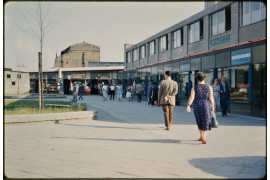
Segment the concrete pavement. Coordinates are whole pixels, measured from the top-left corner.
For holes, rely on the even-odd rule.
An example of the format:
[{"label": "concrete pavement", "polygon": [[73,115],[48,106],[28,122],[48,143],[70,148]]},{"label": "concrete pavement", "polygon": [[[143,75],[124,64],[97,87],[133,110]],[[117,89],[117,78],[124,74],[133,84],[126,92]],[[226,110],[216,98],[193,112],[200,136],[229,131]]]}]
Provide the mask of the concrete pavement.
[{"label": "concrete pavement", "polygon": [[4,125],[4,172],[7,177],[20,178],[138,178],[262,178],[266,173],[266,120],[257,118],[231,115],[225,117],[217,116],[220,126],[207,133],[207,144],[203,144],[197,140],[199,136],[193,112],[189,115],[183,107],[176,106],[174,112],[174,123],[170,131],[164,131],[164,119],[161,107],[149,107],[146,102],[138,103],[134,101],[129,103],[126,99],[122,102],[108,100],[104,102],[100,96],[85,96],[83,102],[87,103],[88,109],[98,110],[98,120],[90,120],[62,121],[57,124],[49,122]]}]

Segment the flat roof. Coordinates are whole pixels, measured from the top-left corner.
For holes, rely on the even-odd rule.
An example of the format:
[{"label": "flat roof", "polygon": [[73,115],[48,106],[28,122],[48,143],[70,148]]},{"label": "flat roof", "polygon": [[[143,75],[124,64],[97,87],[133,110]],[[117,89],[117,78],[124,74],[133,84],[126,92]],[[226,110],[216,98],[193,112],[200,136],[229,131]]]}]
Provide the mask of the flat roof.
[{"label": "flat roof", "polygon": [[[64,68],[53,68],[48,70],[44,70],[43,73],[46,72],[56,72],[60,71],[64,72],[77,71],[107,71],[120,70],[124,70],[124,66],[107,66],[103,67],[80,67]],[[36,73],[39,71],[34,71],[36,72],[30,72],[32,73]]]}]

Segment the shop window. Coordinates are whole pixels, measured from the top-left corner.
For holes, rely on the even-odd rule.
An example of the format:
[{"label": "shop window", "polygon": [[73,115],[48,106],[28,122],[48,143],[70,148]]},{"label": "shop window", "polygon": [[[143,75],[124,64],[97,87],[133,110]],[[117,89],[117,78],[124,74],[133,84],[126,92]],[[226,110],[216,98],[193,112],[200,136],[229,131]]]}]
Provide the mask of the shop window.
[{"label": "shop window", "polygon": [[168,36],[166,36],[168,35],[164,36],[160,38],[159,39],[159,51],[160,53],[164,52],[168,50]]},{"label": "shop window", "polygon": [[210,85],[214,84],[213,83],[213,70],[211,69],[209,70],[202,70],[202,71],[205,75],[206,76],[205,80],[205,84]]},{"label": "shop window", "polygon": [[228,79],[228,69],[226,68],[218,68],[218,76],[217,76],[219,79],[220,81],[222,77],[224,77]]},{"label": "shop window", "polygon": [[146,52],[145,49],[145,45],[144,45],[140,47],[140,59],[141,59],[146,57],[146,53],[145,55]]},{"label": "shop window", "polygon": [[7,74],[7,78],[11,78],[11,74]]},{"label": "shop window", "polygon": [[15,81],[12,81],[12,85],[16,85]]},{"label": "shop window", "polygon": [[252,105],[252,111],[253,115],[257,116],[266,117],[266,113],[267,101],[266,95],[267,77],[266,73],[267,71],[266,64],[256,64],[254,65],[253,78],[253,86],[252,84],[253,91],[252,91],[253,93],[252,98],[253,96]]},{"label": "shop window", "polygon": [[155,54],[155,41],[153,41],[149,43],[149,56],[151,56]]},{"label": "shop window", "polygon": [[255,1],[243,1],[241,4],[241,26],[243,26],[260,21],[265,19],[266,17],[266,7],[264,3],[263,2]]},{"label": "shop window", "polygon": [[231,77],[230,81],[231,93],[231,101],[248,101],[249,87],[248,74],[249,66],[238,66],[240,67],[235,67],[230,70]]},{"label": "shop window", "polygon": [[194,23],[189,25],[189,43],[194,43],[192,42],[201,41],[199,40],[203,39],[203,19],[200,20]]},{"label": "shop window", "polygon": [[[191,90],[192,87],[190,86],[190,87],[189,89],[188,77],[189,77],[188,72],[184,72],[186,73],[182,73],[179,75],[180,89],[179,87],[180,97],[183,98],[188,98],[189,94],[190,94],[189,91],[190,90]],[[191,85],[193,83],[189,84]]]}]

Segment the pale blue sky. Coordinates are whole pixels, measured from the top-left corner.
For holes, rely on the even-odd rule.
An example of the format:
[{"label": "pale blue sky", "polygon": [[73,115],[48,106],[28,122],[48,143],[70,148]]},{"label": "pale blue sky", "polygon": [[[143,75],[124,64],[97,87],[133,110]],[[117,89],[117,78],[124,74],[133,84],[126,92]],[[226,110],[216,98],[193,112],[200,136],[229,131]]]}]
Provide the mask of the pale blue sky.
[{"label": "pale blue sky", "polygon": [[[54,66],[55,56],[70,45],[80,43],[84,41],[91,44],[100,46],[101,50],[100,61],[123,61],[124,57],[124,44],[135,44],[195,14],[203,10],[204,6],[204,2],[54,2],[52,13],[57,19],[62,19],[49,34],[45,39],[43,58],[44,70]],[[29,71],[38,71],[38,58],[39,44],[38,40],[22,29],[28,27],[26,20],[22,17],[21,12],[27,11],[31,11],[34,2],[10,2],[4,6],[5,12],[5,40],[4,44],[5,50],[5,67],[9,67],[13,68],[16,64],[23,64],[27,67]]]}]

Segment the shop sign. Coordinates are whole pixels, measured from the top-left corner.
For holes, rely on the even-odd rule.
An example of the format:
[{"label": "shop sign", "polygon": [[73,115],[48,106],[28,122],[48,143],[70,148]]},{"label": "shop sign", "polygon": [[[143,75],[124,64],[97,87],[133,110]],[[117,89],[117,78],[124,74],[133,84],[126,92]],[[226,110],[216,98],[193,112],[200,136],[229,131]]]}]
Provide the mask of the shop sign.
[{"label": "shop sign", "polygon": [[230,34],[226,34],[228,35],[222,35],[218,37],[214,38],[210,40],[210,47],[212,47],[220,45],[227,43],[231,42],[230,41]]},{"label": "shop sign", "polygon": [[142,72],[141,76],[146,76],[146,72]]},{"label": "shop sign", "polygon": [[137,77],[139,75],[136,73],[134,73],[134,77]]},{"label": "shop sign", "polygon": [[241,50],[235,51],[233,51],[231,57],[232,61],[232,65],[242,64],[244,63],[248,63],[250,62],[251,50],[250,48]]},{"label": "shop sign", "polygon": [[180,65],[180,71],[190,71],[190,61],[185,61],[187,62],[181,62]]},{"label": "shop sign", "polygon": [[73,79],[85,79],[85,74],[72,74],[71,77]]}]

